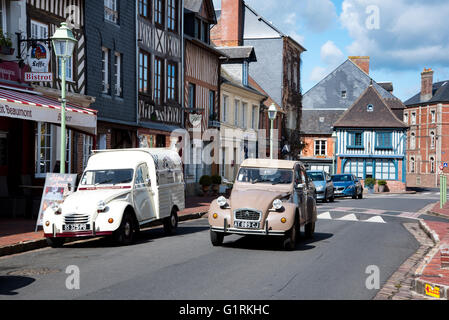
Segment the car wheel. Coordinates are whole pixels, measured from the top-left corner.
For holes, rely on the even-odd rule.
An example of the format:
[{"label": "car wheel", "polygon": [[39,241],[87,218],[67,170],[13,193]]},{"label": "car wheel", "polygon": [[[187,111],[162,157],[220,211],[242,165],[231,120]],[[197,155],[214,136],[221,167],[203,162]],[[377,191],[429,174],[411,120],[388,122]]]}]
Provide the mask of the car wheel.
[{"label": "car wheel", "polygon": [[335,196],[333,192],[332,195],[329,200],[331,201],[329,202],[334,202],[335,200]]},{"label": "car wheel", "polygon": [[357,199],[358,195],[357,192],[357,188],[356,190],[355,188],[354,193],[352,197],[352,199]]},{"label": "car wheel", "polygon": [[179,219],[178,218],[177,212],[174,208],[171,213],[170,217],[164,219],[163,223],[164,225],[164,231],[166,234],[167,235],[171,235],[175,233],[177,228]]},{"label": "car wheel", "polygon": [[362,188],[360,195],[359,193],[358,199],[363,199],[363,190]]},{"label": "car wheel", "polygon": [[216,232],[211,230],[210,232],[210,236],[211,242],[213,246],[220,246],[223,244],[224,238],[224,233],[222,233]]},{"label": "car wheel", "polygon": [[305,225],[305,237],[309,239],[314,237],[313,236],[315,231],[315,222],[311,222]]},{"label": "car wheel", "polygon": [[133,242],[134,238],[134,220],[131,214],[129,213],[125,213],[122,219],[122,221],[119,228],[114,232],[114,238],[115,242],[121,245],[129,245]]},{"label": "car wheel", "polygon": [[47,244],[53,248],[58,248],[62,247],[65,241],[65,238],[46,238]]},{"label": "car wheel", "polygon": [[284,237],[283,244],[283,248],[286,250],[293,250],[296,248],[297,238],[297,233],[298,229],[297,224],[297,219],[295,219],[295,222],[291,229],[286,233],[288,234]]},{"label": "car wheel", "polygon": [[328,201],[327,196],[327,192],[325,192],[324,196],[323,203],[327,203]]}]

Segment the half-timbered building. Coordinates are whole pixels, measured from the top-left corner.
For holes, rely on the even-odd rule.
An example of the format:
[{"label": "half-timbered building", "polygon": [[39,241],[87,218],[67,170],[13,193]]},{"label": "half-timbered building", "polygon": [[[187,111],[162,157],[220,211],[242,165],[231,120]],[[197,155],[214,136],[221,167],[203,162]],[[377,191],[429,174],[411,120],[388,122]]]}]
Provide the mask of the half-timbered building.
[{"label": "half-timbered building", "polygon": [[181,0],[139,0],[137,15],[137,41],[138,45],[137,60],[137,78],[139,135],[140,147],[168,147],[177,141],[170,141],[171,132],[182,127],[183,117],[182,111],[183,91],[182,79],[183,71],[183,44],[183,8]]},{"label": "half-timbered building", "polygon": [[[189,131],[192,150],[190,162],[185,168],[186,181],[188,185],[196,183],[203,174],[218,174],[218,163],[204,164],[201,160],[201,151],[205,145],[201,138],[206,129],[220,129],[220,124],[219,120],[220,108],[220,58],[224,54],[210,45],[210,26],[216,24],[216,20],[213,2],[209,0],[187,0],[184,4],[184,53],[185,59],[184,82],[184,91],[185,95],[184,102],[184,126]],[[199,132],[194,136],[194,131]],[[192,158],[196,157],[196,161]]]},{"label": "half-timbered building", "polygon": [[337,158],[337,173],[352,173],[362,180],[369,178],[387,181],[387,186],[390,191],[405,191],[406,187],[406,141],[408,126],[395,115],[392,107],[402,104],[401,100],[383,99],[372,83],[354,103],[351,107],[344,112],[334,125],[337,136],[336,154]]}]

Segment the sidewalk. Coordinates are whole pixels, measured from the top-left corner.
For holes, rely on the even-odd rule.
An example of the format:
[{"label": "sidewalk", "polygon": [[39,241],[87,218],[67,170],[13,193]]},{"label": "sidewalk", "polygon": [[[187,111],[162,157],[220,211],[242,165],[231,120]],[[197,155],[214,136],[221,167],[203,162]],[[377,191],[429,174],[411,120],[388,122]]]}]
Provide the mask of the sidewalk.
[{"label": "sidewalk", "polygon": [[[449,219],[448,222],[424,221],[420,222],[426,232],[431,237],[435,244],[435,247],[431,250],[415,273],[416,277],[414,281],[414,291],[420,294],[430,297],[449,300],[449,252],[445,251],[445,248],[449,248]],[[441,216],[449,217],[449,204],[446,204],[441,210],[439,202],[433,206],[430,212]]]},{"label": "sidewalk", "polygon": [[[42,229],[41,227],[39,232],[34,232],[36,221],[34,220],[18,219],[0,219],[0,257],[5,255],[14,254],[26,251],[33,250],[47,246]],[[217,197],[211,196],[206,197],[192,197],[186,198],[185,205],[185,210],[178,213],[179,220],[184,221],[196,219],[200,218],[207,213],[210,203]]]}]

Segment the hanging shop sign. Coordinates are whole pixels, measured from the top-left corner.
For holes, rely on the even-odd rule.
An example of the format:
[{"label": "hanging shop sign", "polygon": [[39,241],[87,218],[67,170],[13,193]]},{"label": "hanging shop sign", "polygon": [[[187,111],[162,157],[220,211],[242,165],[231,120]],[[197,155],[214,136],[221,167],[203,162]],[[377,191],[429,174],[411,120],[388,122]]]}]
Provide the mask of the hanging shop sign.
[{"label": "hanging shop sign", "polygon": [[36,73],[49,73],[49,65],[50,61],[51,53],[47,45],[43,43],[39,42],[33,47],[30,47],[28,51],[28,63],[31,68],[31,72]]}]

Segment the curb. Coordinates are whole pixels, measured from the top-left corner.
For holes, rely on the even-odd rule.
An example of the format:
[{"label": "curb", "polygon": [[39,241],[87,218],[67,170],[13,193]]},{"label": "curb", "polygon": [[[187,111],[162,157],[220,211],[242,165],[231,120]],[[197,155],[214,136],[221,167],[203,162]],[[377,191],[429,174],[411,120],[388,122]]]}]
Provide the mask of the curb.
[{"label": "curb", "polygon": [[416,270],[413,275],[415,279],[413,280],[411,285],[411,289],[418,294],[430,297],[426,291],[426,287],[431,286],[433,291],[437,289],[440,295],[440,300],[449,300],[449,286],[437,284],[435,283],[420,279],[418,278],[421,276],[424,269],[427,265],[433,258],[440,248],[440,240],[438,234],[427,226],[427,225],[423,220],[419,220],[419,225],[422,230],[431,238],[434,243],[434,247],[430,251],[419,264],[418,268]]},{"label": "curb", "polygon": [[[44,237],[43,239],[36,240],[20,243],[10,245],[2,247],[0,247],[0,257],[31,251],[43,248],[48,247],[47,241]],[[182,222],[186,221],[199,219],[206,215],[208,211],[190,214],[179,216],[179,221]],[[66,242],[67,243],[83,240],[82,238],[68,238]],[[162,225],[161,220],[149,225],[152,227]],[[90,240],[93,238],[87,238],[84,240]]]}]

